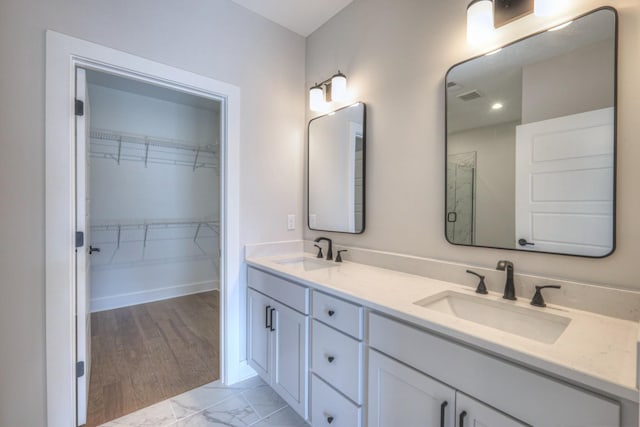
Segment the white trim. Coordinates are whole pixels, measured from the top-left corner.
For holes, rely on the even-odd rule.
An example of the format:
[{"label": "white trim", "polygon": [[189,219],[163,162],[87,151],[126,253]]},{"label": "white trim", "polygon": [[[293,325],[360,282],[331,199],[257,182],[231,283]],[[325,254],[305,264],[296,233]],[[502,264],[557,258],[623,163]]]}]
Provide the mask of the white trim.
[{"label": "white trim", "polygon": [[226,122],[226,137],[222,145],[223,167],[220,174],[223,179],[221,233],[223,256],[221,263],[221,317],[220,322],[221,352],[221,380],[228,384],[251,375],[240,352],[240,272],[242,253],[239,241],[239,197],[240,89],[235,86],[99,45],[48,30],[46,34],[45,203],[45,270],[47,417],[47,426],[76,426],[75,353],[75,266],[74,247],[75,215],[74,85],[76,66],[100,70],[166,86],[202,96],[226,100],[221,119]]},{"label": "white trim", "polygon": [[158,301],[209,291],[219,291],[219,281],[204,281],[198,282],[134,292],[127,293],[92,299],[90,303],[90,309],[91,313]]}]

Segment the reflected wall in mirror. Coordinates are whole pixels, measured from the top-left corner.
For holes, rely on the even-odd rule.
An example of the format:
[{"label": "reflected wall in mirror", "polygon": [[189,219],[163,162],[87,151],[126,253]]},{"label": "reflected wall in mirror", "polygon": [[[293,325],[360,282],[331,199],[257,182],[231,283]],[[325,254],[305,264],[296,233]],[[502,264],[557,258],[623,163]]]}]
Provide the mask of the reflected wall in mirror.
[{"label": "reflected wall in mirror", "polygon": [[615,238],[615,161],[617,14],[613,8],[601,8],[563,25],[518,41],[484,56],[475,58],[452,67],[446,75],[447,123],[446,162],[446,205],[445,220],[447,241],[456,244],[599,257],[613,253]]},{"label": "reflected wall in mirror", "polygon": [[317,230],[361,234],[364,230],[365,143],[366,139],[365,104],[360,102],[314,119],[309,122],[308,133],[308,224],[310,229]]}]

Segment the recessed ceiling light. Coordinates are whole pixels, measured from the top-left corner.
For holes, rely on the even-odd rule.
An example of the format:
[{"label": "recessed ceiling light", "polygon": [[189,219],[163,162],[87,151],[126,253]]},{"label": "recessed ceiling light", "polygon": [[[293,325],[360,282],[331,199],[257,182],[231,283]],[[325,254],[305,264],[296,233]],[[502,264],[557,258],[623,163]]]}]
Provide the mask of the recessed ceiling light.
[{"label": "recessed ceiling light", "polygon": [[573,21],[569,21],[569,22],[562,24],[548,30],[549,31],[551,32],[556,31],[563,29],[567,27],[573,23]]},{"label": "recessed ceiling light", "polygon": [[499,110],[503,108],[503,104],[499,102],[497,102],[493,104],[491,108],[494,110]]}]

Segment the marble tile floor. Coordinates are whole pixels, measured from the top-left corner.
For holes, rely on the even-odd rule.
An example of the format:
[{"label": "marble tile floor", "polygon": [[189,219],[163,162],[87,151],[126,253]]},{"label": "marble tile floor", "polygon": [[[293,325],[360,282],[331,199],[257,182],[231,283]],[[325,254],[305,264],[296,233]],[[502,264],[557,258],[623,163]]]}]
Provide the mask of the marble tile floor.
[{"label": "marble tile floor", "polygon": [[296,413],[258,376],[230,386],[226,386],[217,381],[210,383],[104,424],[100,427],[211,427],[215,426],[236,427],[250,426],[261,427],[308,427],[307,423]]}]

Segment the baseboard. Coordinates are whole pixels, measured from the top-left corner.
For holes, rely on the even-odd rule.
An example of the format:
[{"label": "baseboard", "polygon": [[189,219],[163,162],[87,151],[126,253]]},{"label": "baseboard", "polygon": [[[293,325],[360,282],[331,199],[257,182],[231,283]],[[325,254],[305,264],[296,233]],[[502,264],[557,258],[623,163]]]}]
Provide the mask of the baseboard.
[{"label": "baseboard", "polygon": [[143,291],[98,298],[90,300],[90,309],[92,313],[107,310],[156,301],[208,291],[215,290],[220,290],[219,281],[208,281],[185,284],[174,286],[154,289]]}]

